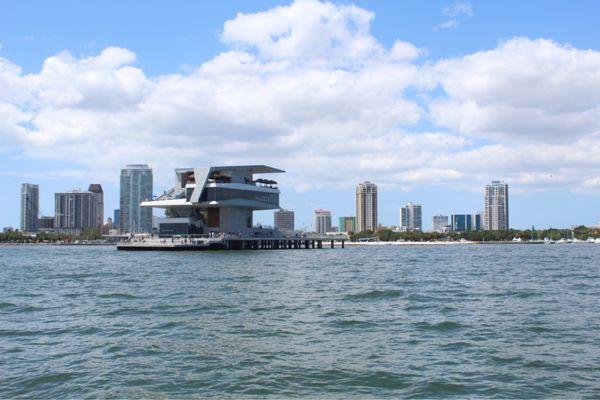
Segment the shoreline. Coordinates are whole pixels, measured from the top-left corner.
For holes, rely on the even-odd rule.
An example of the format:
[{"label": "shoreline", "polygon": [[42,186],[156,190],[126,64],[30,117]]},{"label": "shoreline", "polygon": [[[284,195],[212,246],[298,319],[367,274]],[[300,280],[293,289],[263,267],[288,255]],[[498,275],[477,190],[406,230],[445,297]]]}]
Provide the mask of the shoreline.
[{"label": "shoreline", "polygon": [[[521,245],[542,245],[546,243],[537,241],[536,242],[526,241],[519,242],[509,241],[487,241],[483,242],[477,241],[412,241],[394,242],[390,241],[366,242],[354,242],[346,241],[344,246],[364,246],[368,247],[395,246],[429,246],[474,245],[498,244]],[[14,243],[0,242],[0,247],[17,246],[115,246],[119,243],[33,243]],[[596,244],[583,241],[582,242],[568,243],[563,244]],[[341,247],[340,242],[335,242],[335,247]]]}]

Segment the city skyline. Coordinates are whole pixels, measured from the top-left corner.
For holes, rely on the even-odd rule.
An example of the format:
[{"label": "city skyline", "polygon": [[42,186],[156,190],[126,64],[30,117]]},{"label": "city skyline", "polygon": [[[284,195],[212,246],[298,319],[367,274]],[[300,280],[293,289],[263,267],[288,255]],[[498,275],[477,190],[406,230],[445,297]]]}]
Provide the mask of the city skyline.
[{"label": "city skyline", "polygon": [[[104,188],[105,210],[118,209],[118,178],[113,171],[128,163],[146,163],[156,171],[155,186],[169,185],[172,169],[184,165],[266,162],[291,172],[280,183],[283,207],[297,210],[297,226],[311,226],[313,208],[322,207],[333,210],[336,216],[354,214],[352,201],[347,199],[357,181],[372,180],[379,186],[379,222],[392,226],[397,219],[397,208],[408,200],[423,204],[424,229],[430,229],[433,214],[469,213],[481,209],[480,188],[493,179],[511,182],[511,226],[516,228],[582,225],[593,226],[600,218],[600,192],[598,144],[599,38],[595,16],[600,10],[600,3],[553,1],[551,7],[515,2],[369,2],[268,1],[257,3],[191,4],[181,8],[155,3],[142,7],[120,3],[115,17],[116,3],[66,3],[41,4],[34,10],[19,2],[5,4],[4,12],[11,16],[0,27],[0,110],[3,122],[0,128],[0,180],[7,189],[0,214],[0,225],[18,227],[19,187],[22,182],[40,183],[40,213],[52,214],[52,193],[99,183]],[[153,21],[164,20],[168,29],[157,31]],[[258,222],[271,223],[272,215],[259,214]]]}]

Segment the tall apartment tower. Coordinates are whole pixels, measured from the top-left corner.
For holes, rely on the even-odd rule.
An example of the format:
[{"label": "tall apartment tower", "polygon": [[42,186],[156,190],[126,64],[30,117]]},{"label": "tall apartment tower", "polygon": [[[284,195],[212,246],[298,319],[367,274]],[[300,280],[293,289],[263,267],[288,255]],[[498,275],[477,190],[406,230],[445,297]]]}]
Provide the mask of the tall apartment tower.
[{"label": "tall apartment tower", "polygon": [[290,232],[294,232],[294,211],[282,209],[274,211],[274,227],[281,231]]},{"label": "tall apartment tower", "polygon": [[103,194],[103,190],[100,184],[90,184],[88,191],[93,192],[96,196],[96,218],[97,216],[96,228],[101,229],[104,223],[104,209]]},{"label": "tall apartment tower", "polygon": [[332,230],[332,225],[331,212],[326,210],[317,209],[315,212],[315,231],[320,234],[324,234]]},{"label": "tall apartment tower", "polygon": [[128,233],[146,233],[152,231],[152,207],[140,207],[140,202],[152,199],[153,187],[153,178],[152,169],[144,164],[132,164],[121,170],[120,181],[120,203],[119,228],[121,232]]},{"label": "tall apartment tower", "polygon": [[339,217],[339,232],[355,232],[356,230],[356,218],[352,216],[341,216],[343,217]]},{"label": "tall apartment tower", "polygon": [[407,202],[405,206],[400,208],[400,226],[401,230],[405,231],[422,230],[422,206],[411,202]]},{"label": "tall apartment tower", "polygon": [[23,183],[21,187],[21,201],[20,230],[23,232],[28,232],[32,233],[37,231],[39,211],[39,185],[27,183]]},{"label": "tall apartment tower", "polygon": [[446,231],[448,224],[448,216],[446,215],[437,215],[433,216],[433,231],[442,233]]},{"label": "tall apartment tower", "polygon": [[483,230],[505,230],[509,229],[509,210],[508,187],[506,183],[499,181],[492,181],[492,183],[485,186],[485,194],[483,220]]},{"label": "tall apartment tower", "polygon": [[97,208],[96,194],[90,191],[79,190],[55,193],[55,212],[54,227],[57,232],[74,235],[78,235],[85,229],[96,228],[97,218],[96,212]]},{"label": "tall apartment tower", "polygon": [[113,229],[115,229],[119,230],[120,228],[120,211],[119,209],[115,209],[113,213]]},{"label": "tall apartment tower", "polygon": [[356,190],[356,231],[358,232],[368,230],[376,230],[378,221],[377,214],[377,186],[373,183],[366,181],[357,185]]}]

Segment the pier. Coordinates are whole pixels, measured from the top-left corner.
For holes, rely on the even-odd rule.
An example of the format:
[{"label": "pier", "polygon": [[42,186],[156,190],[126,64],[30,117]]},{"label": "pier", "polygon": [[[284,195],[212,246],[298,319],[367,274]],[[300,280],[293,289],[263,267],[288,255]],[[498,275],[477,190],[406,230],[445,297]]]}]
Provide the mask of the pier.
[{"label": "pier", "polygon": [[217,250],[275,250],[298,249],[313,249],[334,248],[337,242],[341,248],[345,248],[346,236],[340,236],[274,237],[254,237],[225,236],[221,237],[204,237],[158,238],[154,237],[144,238],[137,238],[117,244],[117,250],[134,251],[194,251]]}]

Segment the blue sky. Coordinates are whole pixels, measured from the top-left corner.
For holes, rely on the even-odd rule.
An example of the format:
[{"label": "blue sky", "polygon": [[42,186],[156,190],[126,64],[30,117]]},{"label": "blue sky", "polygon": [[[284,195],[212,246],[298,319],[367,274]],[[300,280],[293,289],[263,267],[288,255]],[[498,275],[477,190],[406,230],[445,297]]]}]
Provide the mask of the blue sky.
[{"label": "blue sky", "polygon": [[[3,206],[0,210],[0,226],[19,226],[19,183],[30,182],[41,184],[41,211],[53,215],[53,193],[99,182],[104,186],[107,217],[118,204],[118,171],[123,164],[147,162],[155,169],[157,194],[170,184],[172,167],[237,162],[274,164],[289,171],[281,181],[282,206],[296,210],[296,225],[310,227],[314,208],[332,209],[335,217],[354,214],[354,184],[365,178],[380,184],[380,223],[397,224],[399,207],[408,201],[423,203],[425,227],[429,227],[432,215],[480,211],[484,182],[503,178],[511,187],[511,225],[518,228],[594,224],[600,219],[599,160],[595,157],[600,131],[598,121],[598,50],[600,3],[594,1],[502,2],[364,1],[310,4],[266,1],[196,2],[112,2],[6,2],[0,9],[0,120],[0,160]],[[258,220],[271,224],[271,213],[260,213]],[[312,85],[329,90],[300,93]],[[340,25],[318,25],[326,18]]]}]

